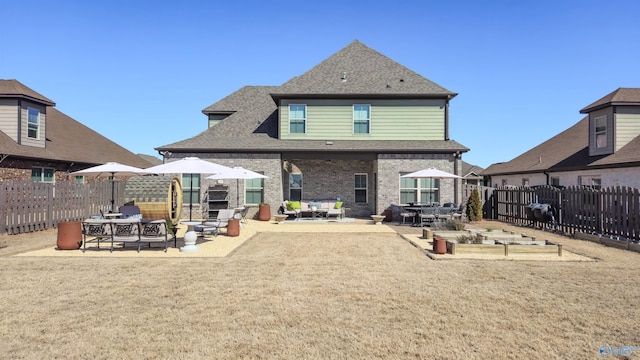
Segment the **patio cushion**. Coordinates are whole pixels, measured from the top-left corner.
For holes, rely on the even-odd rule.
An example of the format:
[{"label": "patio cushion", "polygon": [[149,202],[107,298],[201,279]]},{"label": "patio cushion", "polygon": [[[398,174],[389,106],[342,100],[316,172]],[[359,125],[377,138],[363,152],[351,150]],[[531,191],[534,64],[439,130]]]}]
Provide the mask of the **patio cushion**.
[{"label": "patio cushion", "polygon": [[287,204],[287,210],[292,210],[301,209],[301,206],[300,201],[289,201]]},{"label": "patio cushion", "polygon": [[337,201],[334,206],[334,209],[341,209],[343,204],[343,202],[341,201]]}]

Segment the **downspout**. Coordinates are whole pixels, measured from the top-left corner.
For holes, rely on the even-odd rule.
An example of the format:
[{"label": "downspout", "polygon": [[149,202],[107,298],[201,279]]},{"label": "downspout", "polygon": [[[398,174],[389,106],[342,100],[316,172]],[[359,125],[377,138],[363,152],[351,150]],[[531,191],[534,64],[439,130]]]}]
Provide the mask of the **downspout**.
[{"label": "downspout", "polygon": [[21,145],[21,140],[22,128],[21,124],[22,106],[22,99],[18,99],[18,105],[17,124],[18,129],[17,134],[17,139],[15,140],[18,142],[16,143]]},{"label": "downspout", "polygon": [[[454,202],[457,206],[458,204],[459,196],[459,192],[461,188],[461,185],[462,179],[454,179]],[[459,175],[458,168],[459,168],[461,155],[459,151],[457,151],[453,154],[454,160],[454,175]],[[460,186],[459,184],[460,181]]]},{"label": "downspout", "polygon": [[449,97],[448,97],[445,103],[444,110],[445,124],[445,139],[443,139],[447,141],[450,140],[449,133]]},{"label": "downspout", "polygon": [[549,173],[545,170],[544,169],[543,173],[546,177],[546,185],[550,185],[550,177]]}]

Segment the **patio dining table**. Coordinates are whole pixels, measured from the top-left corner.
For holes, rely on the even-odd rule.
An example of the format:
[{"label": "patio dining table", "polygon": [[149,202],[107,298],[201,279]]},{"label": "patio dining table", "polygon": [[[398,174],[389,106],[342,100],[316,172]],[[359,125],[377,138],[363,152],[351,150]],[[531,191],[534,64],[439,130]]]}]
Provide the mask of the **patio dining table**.
[{"label": "patio dining table", "polygon": [[422,206],[408,206],[402,207],[408,211],[415,212],[414,220],[412,226],[420,226],[421,224],[420,217],[424,209],[433,211],[434,216],[436,221],[438,221],[439,215],[444,213],[446,211],[450,212],[454,212],[456,208],[447,206],[431,206],[426,205]]}]

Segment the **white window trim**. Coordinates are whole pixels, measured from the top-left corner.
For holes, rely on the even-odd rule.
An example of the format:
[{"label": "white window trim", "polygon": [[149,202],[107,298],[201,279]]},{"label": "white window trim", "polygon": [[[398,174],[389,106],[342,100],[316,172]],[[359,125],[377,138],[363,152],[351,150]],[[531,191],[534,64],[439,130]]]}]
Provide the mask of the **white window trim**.
[{"label": "white window trim", "polygon": [[[308,110],[307,104],[289,104],[288,107],[288,134],[307,134],[308,116],[307,110]],[[291,132],[291,119],[292,121],[291,112],[291,106],[304,106],[304,109],[305,117],[300,119],[296,118],[292,119],[295,120],[304,120],[304,132],[302,133],[295,133]]]},{"label": "white window trim", "polygon": [[[369,195],[368,188],[368,174],[366,173],[355,173],[354,176],[354,180],[355,182],[355,177],[359,175],[364,175],[365,177],[365,186],[364,188],[360,187],[355,187],[355,183],[354,186],[354,202],[362,204],[367,204],[368,202],[368,193]],[[365,194],[366,194],[365,198],[365,202],[356,202],[355,196],[356,190],[365,190]]]},{"label": "white window trim", "polygon": [[[370,135],[371,133],[371,127],[372,121],[371,123],[372,113],[372,108],[371,104],[353,104],[352,107],[352,135]],[[355,120],[356,122],[355,113],[355,107],[357,106],[368,106],[369,110],[369,118],[367,119],[368,123],[368,133],[355,133]],[[361,120],[363,119],[359,119],[357,120]]]},{"label": "white window trim", "polygon": [[[602,149],[607,148],[608,144],[608,127],[607,118],[606,114],[601,116],[595,117],[594,122],[594,147],[597,149]],[[605,142],[604,146],[598,146],[598,135],[604,135],[605,141]],[[598,121],[600,120],[604,120],[604,130],[602,131],[598,131]]]},{"label": "white window trim", "polygon": [[[38,140],[40,139],[41,117],[41,113],[39,109],[31,107],[27,107],[27,138],[30,139]],[[34,137],[30,137],[29,134],[29,129],[32,124],[29,120],[30,120],[30,118],[29,114],[32,110],[37,112],[37,123],[35,124],[36,128],[36,136]]]}]

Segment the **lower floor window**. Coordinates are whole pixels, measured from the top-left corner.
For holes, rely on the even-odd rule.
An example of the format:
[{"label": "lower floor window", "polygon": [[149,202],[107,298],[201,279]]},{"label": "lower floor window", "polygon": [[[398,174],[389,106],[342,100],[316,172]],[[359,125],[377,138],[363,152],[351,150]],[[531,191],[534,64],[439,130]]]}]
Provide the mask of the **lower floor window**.
[{"label": "lower floor window", "polygon": [[302,174],[289,174],[289,200],[294,201],[300,201],[302,198]]},{"label": "lower floor window", "polygon": [[200,203],[200,174],[182,174],[183,203],[188,204],[192,204],[192,205]]},{"label": "lower floor window", "polygon": [[368,183],[367,178],[367,174],[355,174],[355,203],[367,203],[367,185]]},{"label": "lower floor window", "polygon": [[246,204],[258,204],[264,202],[264,179],[260,178],[255,179],[249,179],[245,180],[245,194]]},{"label": "lower floor window", "polygon": [[419,203],[428,204],[440,202],[439,193],[439,179],[427,178],[415,179],[417,178],[400,178],[400,204]]}]

